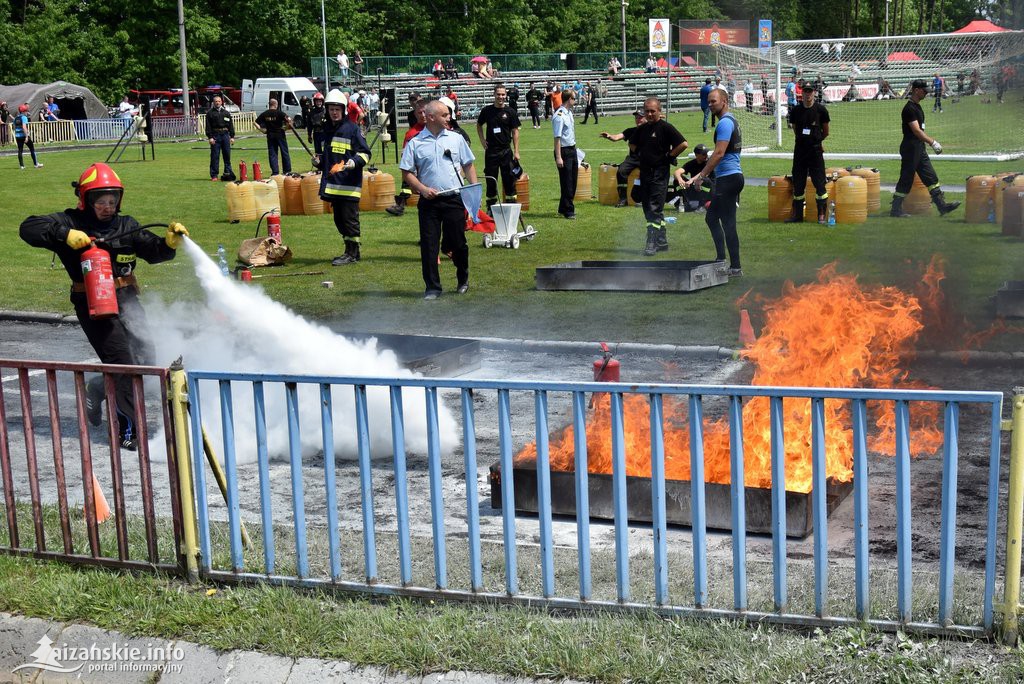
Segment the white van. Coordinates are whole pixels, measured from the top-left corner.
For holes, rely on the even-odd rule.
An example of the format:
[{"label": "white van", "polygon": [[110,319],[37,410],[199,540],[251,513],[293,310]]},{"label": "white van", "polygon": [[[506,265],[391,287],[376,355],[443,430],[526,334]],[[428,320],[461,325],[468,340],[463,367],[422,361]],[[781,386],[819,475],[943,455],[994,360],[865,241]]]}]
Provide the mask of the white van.
[{"label": "white van", "polygon": [[304,77],[283,77],[281,78],[261,78],[254,81],[247,79],[242,81],[242,99],[241,110],[261,113],[269,108],[269,99],[276,99],[279,104],[279,108],[292,118],[295,128],[304,127],[300,102],[302,97],[312,98],[317,89],[309,79]]}]

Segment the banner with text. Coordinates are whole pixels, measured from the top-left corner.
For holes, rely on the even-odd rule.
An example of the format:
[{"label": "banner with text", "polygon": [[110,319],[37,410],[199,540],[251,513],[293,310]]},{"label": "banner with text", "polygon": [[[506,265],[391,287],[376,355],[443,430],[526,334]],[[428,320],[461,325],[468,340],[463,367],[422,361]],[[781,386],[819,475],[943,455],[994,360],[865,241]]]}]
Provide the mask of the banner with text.
[{"label": "banner with text", "polygon": [[720,44],[739,46],[750,46],[750,25],[748,21],[691,21],[678,21],[679,31],[679,43],[681,48],[716,46]]}]

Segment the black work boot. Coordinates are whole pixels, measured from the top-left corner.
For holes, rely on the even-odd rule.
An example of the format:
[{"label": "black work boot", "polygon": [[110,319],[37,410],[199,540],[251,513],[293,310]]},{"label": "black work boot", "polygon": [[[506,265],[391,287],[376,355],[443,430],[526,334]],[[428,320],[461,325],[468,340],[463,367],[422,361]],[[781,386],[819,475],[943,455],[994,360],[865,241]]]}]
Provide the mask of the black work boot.
[{"label": "black work boot", "polygon": [[616,208],[620,208],[628,206],[628,202],[626,196],[626,188],[621,186],[617,188],[618,194],[619,199],[615,206]]},{"label": "black work boot", "polygon": [[647,226],[647,234],[645,246],[643,251],[643,255],[648,256],[653,256],[657,250],[657,229],[651,226]]},{"label": "black work boot", "polygon": [[930,191],[931,199],[938,209],[941,215],[945,215],[955,210],[960,206],[960,202],[946,202],[945,199],[944,194],[938,187]]},{"label": "black work boot", "polygon": [[664,251],[668,251],[669,247],[667,237],[667,228],[663,226],[656,229],[656,248],[658,252]]},{"label": "black work boot", "polygon": [[816,204],[818,220],[818,224],[824,225],[828,223],[828,208],[826,199],[816,199]]},{"label": "black work boot", "polygon": [[347,265],[357,263],[360,259],[360,244],[353,241],[347,240],[345,242],[346,249],[344,254],[334,258],[332,261],[332,265],[337,266]]},{"label": "black work boot", "polygon": [[912,216],[903,210],[904,197],[895,197],[894,195],[892,202],[890,213],[891,218],[892,217],[906,218]]},{"label": "black work boot", "polygon": [[790,217],[784,220],[784,223],[799,223],[804,221],[804,200],[798,200],[794,199],[792,202],[792,212]]},{"label": "black work boot", "polygon": [[396,216],[400,216],[404,214],[406,203],[409,196],[405,194],[395,195],[395,205],[386,208],[385,211],[390,214]]}]

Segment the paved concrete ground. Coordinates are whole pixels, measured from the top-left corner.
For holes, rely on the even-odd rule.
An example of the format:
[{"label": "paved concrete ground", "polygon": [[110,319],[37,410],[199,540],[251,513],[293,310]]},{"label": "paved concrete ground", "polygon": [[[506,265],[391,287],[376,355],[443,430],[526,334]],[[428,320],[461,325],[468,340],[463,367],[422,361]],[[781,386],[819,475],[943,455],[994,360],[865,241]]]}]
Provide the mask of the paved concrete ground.
[{"label": "paved concrete ground", "polygon": [[[220,652],[188,641],[131,638],[119,633],[82,625],[58,623],[0,613],[0,683],[38,684],[56,682],[83,682],[129,684],[147,682],[165,684],[269,683],[296,684],[311,682],[351,684],[439,684],[449,682],[465,684],[524,684],[547,681],[522,678],[509,679],[488,674],[468,672],[447,672],[420,676],[388,673],[376,667],[359,667],[344,661],[303,658],[296,659],[249,651]],[[36,667],[37,662],[47,664],[47,669]],[[95,653],[98,657],[76,657]]]}]

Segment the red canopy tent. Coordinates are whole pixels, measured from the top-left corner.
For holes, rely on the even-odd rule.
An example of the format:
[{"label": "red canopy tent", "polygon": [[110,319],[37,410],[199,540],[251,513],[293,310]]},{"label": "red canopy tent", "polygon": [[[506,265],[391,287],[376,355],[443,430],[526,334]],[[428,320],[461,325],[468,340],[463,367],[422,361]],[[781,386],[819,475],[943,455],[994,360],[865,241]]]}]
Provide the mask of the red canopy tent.
[{"label": "red canopy tent", "polygon": [[993,32],[1002,32],[1008,30],[985,20],[975,20],[970,22],[965,26],[951,33],[957,34]]}]

